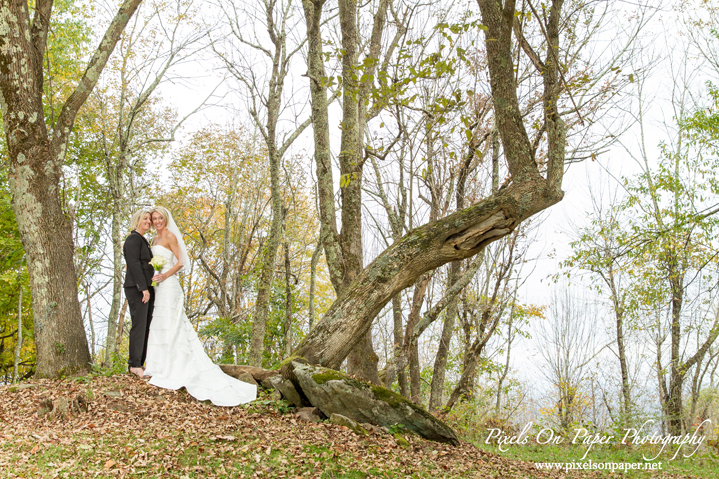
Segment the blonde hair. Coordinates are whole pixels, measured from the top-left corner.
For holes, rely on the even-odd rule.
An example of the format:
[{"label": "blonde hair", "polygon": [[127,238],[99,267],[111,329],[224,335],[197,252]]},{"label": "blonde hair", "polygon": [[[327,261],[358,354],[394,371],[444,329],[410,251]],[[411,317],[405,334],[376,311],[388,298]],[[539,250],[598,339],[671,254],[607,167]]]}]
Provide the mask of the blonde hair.
[{"label": "blonde hair", "polygon": [[156,206],[150,210],[151,217],[154,212],[158,212],[164,219],[166,225],[170,215],[169,211],[165,208],[161,206]]},{"label": "blonde hair", "polygon": [[133,215],[130,221],[130,230],[136,230],[140,223],[144,218],[146,214],[152,214],[149,210],[145,208],[138,211]]}]

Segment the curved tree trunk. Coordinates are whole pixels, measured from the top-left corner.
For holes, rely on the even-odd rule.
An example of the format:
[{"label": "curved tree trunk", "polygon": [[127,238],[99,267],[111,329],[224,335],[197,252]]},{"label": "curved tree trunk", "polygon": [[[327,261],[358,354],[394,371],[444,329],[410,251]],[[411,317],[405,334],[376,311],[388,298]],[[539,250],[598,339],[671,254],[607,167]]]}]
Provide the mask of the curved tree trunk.
[{"label": "curved tree trunk", "polygon": [[[488,244],[510,233],[523,220],[559,202],[563,196],[561,189],[565,151],[565,129],[556,108],[559,91],[557,61],[546,62],[543,70],[545,113],[548,141],[548,155],[546,174],[540,174],[518,104],[512,57],[512,24],[514,20],[514,2],[507,1],[503,11],[495,0],[478,0],[482,15],[482,22],[487,28],[485,35],[491,88],[498,128],[512,181],[509,186],[477,204],[433,223],[414,229],[386,250],[361,272],[348,288],[341,292],[322,320],[300,344],[293,355],[336,370],[363,335],[369,332],[374,318],[392,297],[415,282],[419,276],[446,263],[474,256]],[[562,1],[556,0],[551,7],[548,35],[552,45],[558,45],[557,20]],[[549,54],[553,61],[554,49]]]},{"label": "curved tree trunk", "polygon": [[413,284],[420,275],[449,262],[474,256],[488,244],[510,233],[522,219],[532,215],[558,202],[562,197],[562,191],[547,187],[546,180],[539,180],[510,186],[497,195],[486,200],[475,206],[453,214],[432,224],[425,225],[412,231],[384,252],[362,272],[358,278],[333,304],[320,322],[298,347],[292,355],[303,357],[312,363],[335,369],[339,368],[349,351],[370,328],[373,319],[392,297]]}]

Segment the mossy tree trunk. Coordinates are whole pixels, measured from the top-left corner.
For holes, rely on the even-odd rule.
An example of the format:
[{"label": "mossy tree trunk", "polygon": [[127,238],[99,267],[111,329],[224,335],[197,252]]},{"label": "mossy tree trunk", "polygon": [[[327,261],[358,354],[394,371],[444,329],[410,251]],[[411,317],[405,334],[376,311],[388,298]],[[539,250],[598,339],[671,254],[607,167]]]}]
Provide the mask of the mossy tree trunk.
[{"label": "mossy tree trunk", "polygon": [[92,57],[82,78],[63,106],[55,124],[49,125],[53,134],[49,134],[43,111],[43,61],[53,4],[52,0],[37,0],[32,18],[27,3],[1,0],[0,8],[0,102],[11,168],[9,179],[13,207],[27,258],[33,304],[38,377],[56,377],[65,373],[89,370],[90,356],[78,300],[77,280],[73,260],[72,222],[63,206],[61,183],[64,156],[77,113],[93,89],[125,26],[142,0],[124,0]]},{"label": "mossy tree trunk", "polygon": [[[308,76],[310,80],[315,147],[315,157],[323,244],[333,286],[338,295],[347,290],[363,269],[362,226],[362,177],[364,165],[362,135],[367,117],[367,100],[369,95],[370,81],[374,74],[377,63],[380,54],[388,1],[381,0],[375,14],[366,61],[370,66],[361,71],[358,64],[360,39],[357,22],[357,11],[358,5],[356,0],[339,0],[339,18],[342,40],[342,120],[341,149],[339,154],[342,224],[338,232],[335,208],[332,172],[330,158],[328,107],[326,80],[320,28],[324,0],[303,0],[303,6],[307,23],[308,53]],[[378,358],[373,349],[370,329],[366,329],[353,345],[347,364],[349,373],[379,384],[379,377],[377,368]],[[362,76],[368,80],[359,81]]]}]

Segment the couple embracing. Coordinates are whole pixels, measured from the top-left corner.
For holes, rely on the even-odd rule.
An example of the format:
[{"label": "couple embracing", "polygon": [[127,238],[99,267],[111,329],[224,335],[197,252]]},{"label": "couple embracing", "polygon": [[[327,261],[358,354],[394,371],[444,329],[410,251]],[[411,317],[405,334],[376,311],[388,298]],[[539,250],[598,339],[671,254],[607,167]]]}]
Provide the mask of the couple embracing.
[{"label": "couple embracing", "polygon": [[[240,381],[225,374],[207,355],[184,310],[184,295],[176,275],[189,261],[184,241],[169,211],[162,207],[156,207],[152,210],[139,210],[131,219],[131,233],[126,239],[123,249],[127,270],[124,287],[132,321],[129,349],[129,372],[140,377],[150,377],[150,384],[160,387],[174,390],[185,387],[189,394],[199,400],[209,400],[217,406],[234,406],[254,400],[256,396],[256,386]],[[149,261],[159,256],[165,260],[161,270],[156,273]],[[144,236],[153,226],[157,233],[151,247]]]}]

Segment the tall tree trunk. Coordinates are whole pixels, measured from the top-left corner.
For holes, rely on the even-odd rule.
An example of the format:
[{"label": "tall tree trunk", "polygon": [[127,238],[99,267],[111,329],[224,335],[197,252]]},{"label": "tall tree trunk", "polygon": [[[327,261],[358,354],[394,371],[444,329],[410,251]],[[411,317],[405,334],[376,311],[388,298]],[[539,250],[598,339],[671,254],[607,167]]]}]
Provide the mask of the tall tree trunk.
[{"label": "tall tree trunk", "polygon": [[627,363],[624,335],[624,310],[615,306],[616,327],[618,355],[620,364],[621,379],[622,387],[622,406],[621,411],[624,418],[628,418],[631,413],[631,396],[629,380],[629,375]]},{"label": "tall tree trunk", "polygon": [[418,354],[418,343],[412,341],[415,329],[418,323],[421,309],[429,282],[432,276],[429,273],[422,276],[415,285],[411,307],[407,323],[404,340],[405,348],[409,349],[410,394],[410,399],[417,404],[421,404],[421,371]]},{"label": "tall tree trunk", "polygon": [[[290,10],[289,6],[279,8],[281,18],[275,19],[276,11],[273,2],[265,3],[265,11],[267,32],[274,48],[270,51],[262,49],[263,54],[269,54],[272,59],[272,67],[267,89],[267,97],[265,103],[267,114],[266,122],[263,126],[257,111],[254,107],[250,113],[261,132],[268,150],[270,169],[272,204],[272,222],[263,260],[261,278],[256,303],[250,343],[250,365],[261,366],[265,333],[271,293],[271,285],[276,265],[276,256],[282,233],[282,225],[284,218],[282,193],[280,183],[280,168],[283,156],[287,149],[310,123],[309,119],[296,128],[283,142],[278,137],[278,122],[282,107],[284,83],[289,71],[289,61],[293,53],[287,51],[286,16]],[[263,90],[253,79],[241,78],[245,84],[253,84],[251,88]]]},{"label": "tall tree trunk", "polygon": [[142,0],[126,0],[109,26],[77,86],[65,102],[49,137],[43,110],[43,61],[52,7],[51,0],[38,0],[35,4],[35,14],[31,21],[27,3],[2,0],[0,4],[0,42],[4,45],[0,50],[0,93],[5,134],[11,167],[9,182],[13,207],[27,260],[33,303],[37,357],[36,377],[53,377],[88,370],[91,358],[81,316],[73,257],[72,224],[61,203],[61,182],[64,157],[76,115],[94,87],[125,26]]},{"label": "tall tree trunk", "polygon": [[[93,361],[96,359],[96,345],[95,347],[96,340],[94,324],[92,314],[92,310],[90,290],[89,284],[85,281],[85,288],[87,303],[88,323],[90,327],[90,334],[91,342],[90,340],[91,352],[91,357]],[[106,350],[106,354],[108,353]]]},{"label": "tall tree trunk", "polygon": [[677,268],[672,268],[674,275],[670,279],[672,296],[671,301],[671,324],[670,329],[671,343],[670,376],[667,405],[668,423],[668,432],[673,435],[680,435],[683,430],[683,398],[682,400],[683,381],[686,369],[680,358],[681,328],[680,318],[683,302],[683,275],[676,271]]},{"label": "tall tree trunk", "polygon": [[308,298],[308,330],[311,331],[315,321],[315,307],[316,285],[316,281],[317,265],[321,256],[323,251],[322,240],[320,239],[311,257],[310,272],[310,282]]},{"label": "tall tree trunk", "polygon": [[[507,347],[505,365],[497,383],[497,392],[495,406],[495,418],[499,418],[501,403],[502,391],[503,383],[509,373],[511,348],[513,340],[513,335],[512,330],[514,315],[514,303],[509,315],[507,339]],[[516,292],[515,294],[515,300],[516,298]]]},{"label": "tall tree trunk", "polygon": [[111,308],[108,317],[108,325],[105,349],[105,364],[111,364],[117,353],[117,331],[119,312],[122,300],[121,296],[123,279],[122,248],[122,240],[120,232],[120,228],[121,206],[117,198],[113,198],[112,227],[111,237],[113,248],[113,288]]},{"label": "tall tree trunk", "polygon": [[662,429],[662,434],[666,433],[668,429],[668,391],[666,377],[666,373],[663,369],[662,346],[664,342],[661,329],[661,321],[659,317],[659,312],[658,308],[655,312],[656,338],[655,342],[656,346],[656,364],[655,364],[657,376],[660,404],[663,412]]},{"label": "tall tree trunk", "polygon": [[272,220],[271,227],[263,255],[262,267],[251,333],[249,361],[250,365],[257,367],[262,367],[262,358],[264,350],[264,342],[266,326],[269,310],[269,303],[276,264],[276,256],[281,237],[283,217],[282,212],[283,208],[280,183],[279,160],[276,149],[271,148],[269,153],[272,205]]},{"label": "tall tree trunk", "polygon": [[[363,151],[361,137],[364,127],[368,81],[361,87],[358,75],[359,35],[357,29],[357,0],[339,0],[339,13],[343,52],[342,61],[342,104],[343,112],[341,142],[341,150],[339,155],[342,217],[341,230],[338,234],[334,204],[334,195],[330,157],[327,91],[324,85],[325,72],[320,31],[321,10],[325,0],[303,0],[303,6],[307,22],[308,52],[308,73],[312,102],[312,115],[315,132],[315,158],[317,171],[320,214],[325,252],[333,286],[338,295],[347,289],[363,269],[361,202]],[[373,349],[370,329],[358,337],[347,363],[348,372],[379,384],[377,365],[379,359]],[[368,57],[376,59],[381,45],[381,39],[388,2],[384,0],[379,5],[372,32]],[[364,72],[371,78],[374,66]]]},{"label": "tall tree trunk", "polygon": [[27,253],[33,304],[37,358],[36,376],[41,377],[53,377],[87,370],[91,360],[78,300],[77,280],[74,269],[71,219],[63,213],[57,193],[61,173],[59,167],[49,171],[43,168],[46,158],[50,156],[48,141],[38,136],[23,139],[33,146],[18,148],[10,147],[11,155],[18,159],[11,174],[10,185],[13,196],[13,206],[24,248]]},{"label": "tall tree trunk", "polygon": [[19,296],[18,303],[18,314],[17,339],[14,353],[13,370],[13,383],[18,382],[18,369],[20,361],[20,355],[22,348],[23,341],[22,328],[22,298],[23,294],[22,287],[21,276],[18,272],[17,278],[18,284],[18,292]]},{"label": "tall tree trunk", "polygon": [[[343,90],[342,103],[342,124],[341,145],[339,157],[342,213],[342,224],[340,234],[340,245],[344,262],[344,275],[340,291],[345,290],[363,269],[362,216],[362,150],[359,96],[360,95],[357,66],[359,43],[359,35],[357,29],[357,0],[338,0],[343,53],[342,60],[342,86]],[[347,358],[347,373],[379,383],[377,364],[379,359],[372,347],[371,330],[367,330]]]},{"label": "tall tree trunk", "polygon": [[[403,329],[402,306],[402,302],[401,295],[399,294],[392,298],[393,318],[394,348],[395,355],[397,355],[403,347]],[[407,377],[403,367],[397,374],[398,383],[400,392],[404,397],[409,397],[409,391]],[[386,386],[390,387],[394,379],[389,377],[388,376]]]},{"label": "tall tree trunk", "polygon": [[[458,309],[458,297],[455,297],[449,304],[446,310],[442,333],[439,344],[434,363],[429,404],[430,413],[436,411],[442,404],[442,399],[444,387],[447,360],[452,336],[454,332],[455,325]],[[461,261],[454,261],[451,264],[447,282],[449,288],[459,279],[461,266]]]},{"label": "tall tree trunk", "polygon": [[292,311],[293,303],[291,277],[291,267],[289,253],[289,244],[285,241],[284,246],[285,285],[285,320],[284,325],[285,357],[289,357],[292,350]]}]

